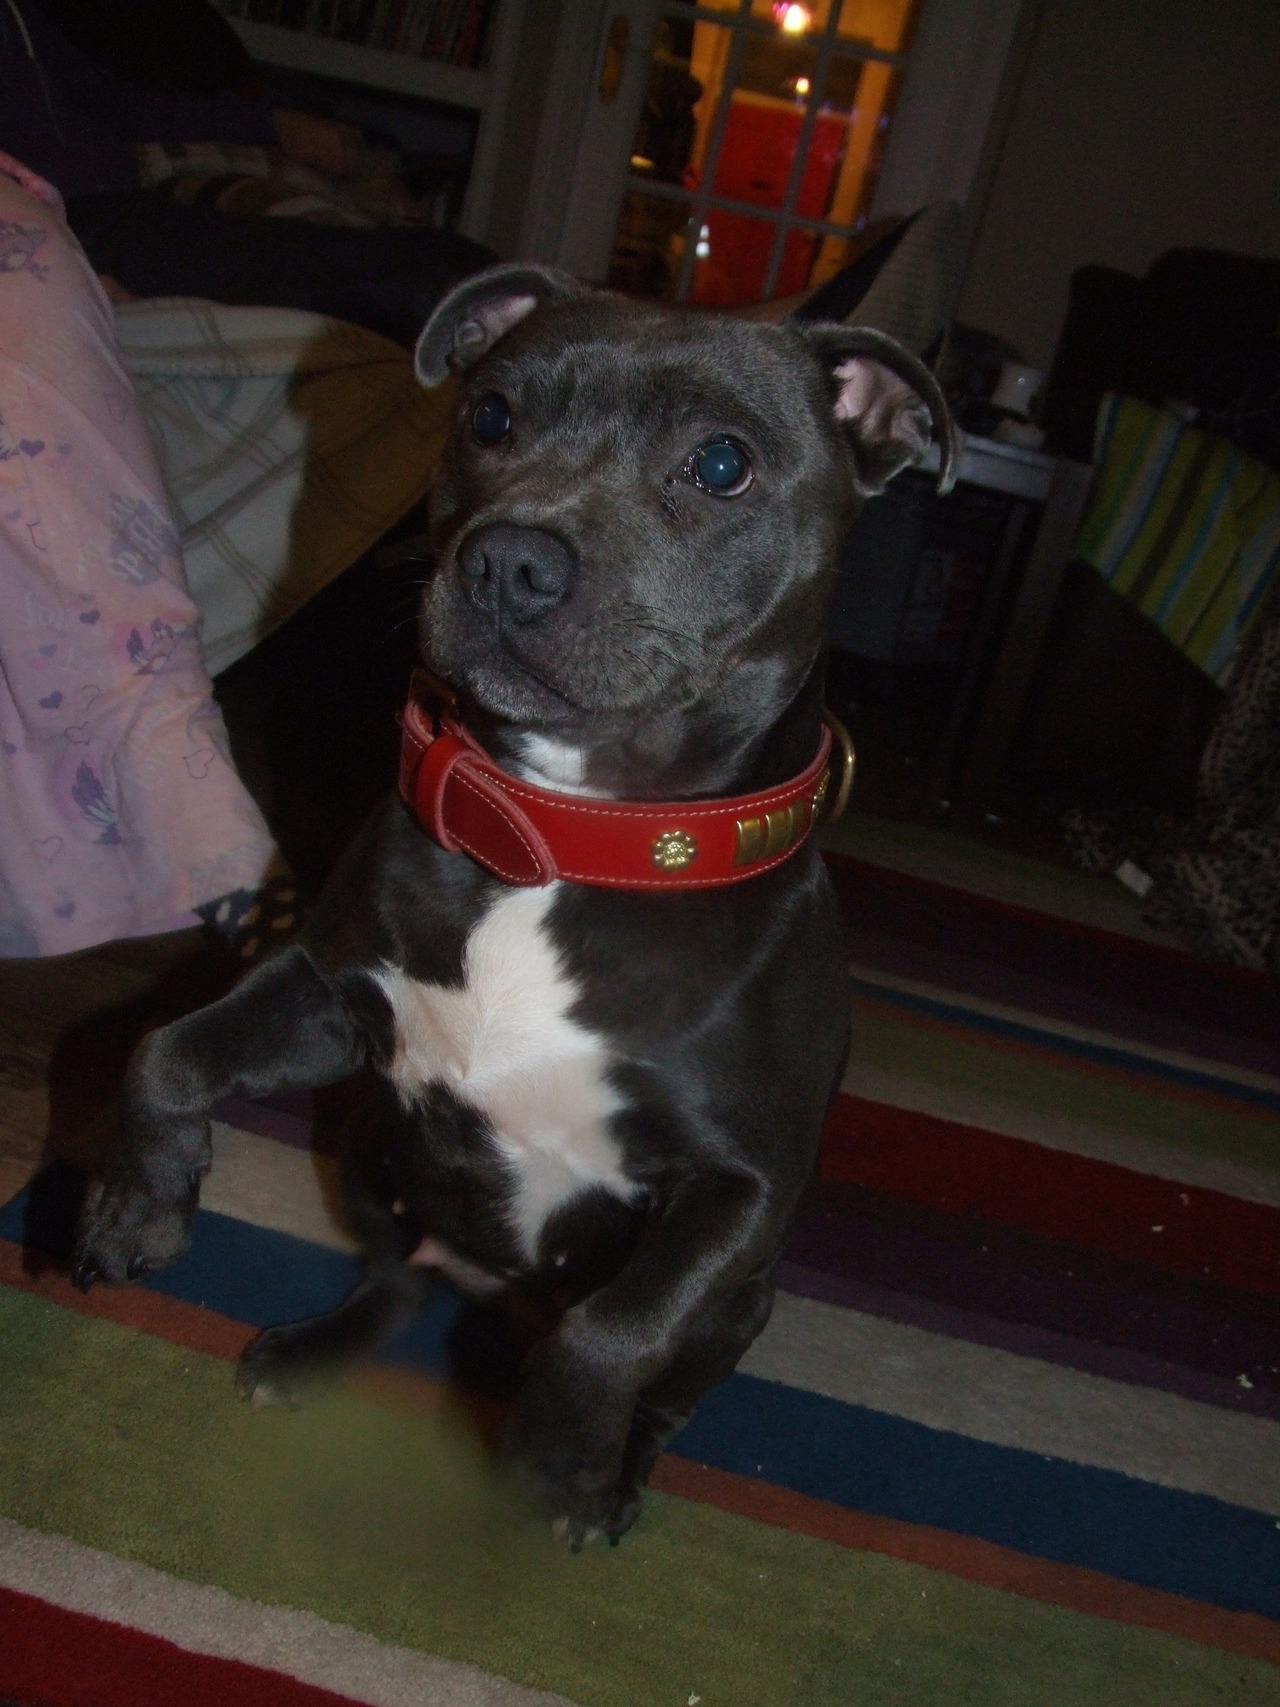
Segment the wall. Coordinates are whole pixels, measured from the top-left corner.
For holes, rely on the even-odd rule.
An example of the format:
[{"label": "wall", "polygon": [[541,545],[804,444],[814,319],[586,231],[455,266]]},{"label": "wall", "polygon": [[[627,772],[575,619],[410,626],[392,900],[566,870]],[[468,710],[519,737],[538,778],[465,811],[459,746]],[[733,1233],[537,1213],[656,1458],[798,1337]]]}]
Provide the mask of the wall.
[{"label": "wall", "polygon": [[995,151],[958,318],[1007,337],[1032,363],[1049,365],[1067,303],[1070,276],[1079,265],[1098,262],[1141,273],[1164,249],[1191,244],[1280,257],[1280,7],[1275,0],[1041,0],[1005,131]]}]

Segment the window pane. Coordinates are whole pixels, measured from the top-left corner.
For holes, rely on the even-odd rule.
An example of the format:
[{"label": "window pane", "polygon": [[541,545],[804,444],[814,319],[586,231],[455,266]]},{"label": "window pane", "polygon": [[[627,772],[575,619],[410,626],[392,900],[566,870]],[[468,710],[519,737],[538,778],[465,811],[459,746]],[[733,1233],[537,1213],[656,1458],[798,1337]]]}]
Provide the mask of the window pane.
[{"label": "window pane", "polygon": [[[653,51],[649,82],[635,137],[631,165],[634,172],[676,185],[685,182],[696,152],[700,158],[705,149],[705,136],[719,90],[718,80],[709,101],[704,81],[694,72],[695,57],[700,71],[704,60],[723,69],[731,33],[721,27],[665,18],[659,25]],[[695,56],[695,39],[702,50]]]},{"label": "window pane", "polygon": [[751,17],[758,22],[767,22],[776,27],[780,35],[796,40],[807,32],[821,32],[826,26],[830,9],[829,0],[810,0],[804,4],[775,3],[775,0],[752,0]]},{"label": "window pane", "polygon": [[864,72],[869,62],[841,53],[835,53],[829,63],[826,82],[823,92],[822,104],[824,111],[835,111],[847,115],[853,111]]},{"label": "window pane", "polygon": [[738,91],[747,91],[762,97],[803,103],[810,91],[816,67],[817,45],[810,39],[774,34],[768,36],[749,33],[744,37],[736,87]]},{"label": "window pane", "polygon": [[[861,232],[874,187],[901,78],[897,68],[858,56],[859,47],[895,52],[905,46],[917,0],[844,0],[823,87],[817,90],[819,51],[834,0],[789,9],[770,0],[751,0],[750,17],[769,30],[742,30],[739,0],[715,0],[724,21],[668,16],[658,26],[648,87],[630,161],[633,176],[778,213],[782,209],[807,111],[814,117],[794,209],[795,219],[831,223]],[[726,303],[758,300],[768,273],[775,228],[771,222],[713,207],[700,220],[691,290],[695,300]],[[629,197],[620,222],[611,279],[629,290],[670,297],[679,283],[689,212],[686,202],[635,194]],[[799,231],[788,234],[774,294],[788,294],[820,282],[844,263],[847,241]],[[734,89],[725,87],[735,36],[740,38]],[[712,136],[723,123],[711,183],[706,182]]]},{"label": "window pane", "polygon": [[685,245],[689,207],[685,201],[631,193],[626,196],[619,221],[607,281],[610,287],[635,295],[668,299],[673,296]]},{"label": "window pane", "polygon": [[723,210],[709,209],[698,236],[691,297],[696,302],[726,306],[761,301],[777,225],[774,221],[753,218]]},{"label": "window pane", "polygon": [[902,51],[906,48],[917,8],[917,0],[844,0],[838,27],[838,35],[843,41],[856,42],[890,52]]},{"label": "window pane", "polygon": [[[841,39],[889,52],[905,49],[918,0],[843,0],[836,32]],[[782,0],[753,0],[751,15],[754,20],[773,24],[781,35],[797,39],[808,33],[821,33],[826,27],[830,12],[830,0],[808,0],[803,4],[789,4]]]},{"label": "window pane", "polygon": [[[902,74],[882,63],[850,61],[859,68],[853,105],[843,118],[845,125],[842,155],[831,182],[831,193],[825,217],[829,222],[849,227],[856,233],[863,228],[887,143],[891,116],[899,90]],[[847,245],[844,239],[825,238],[819,247],[810,282],[816,286],[840,268],[847,257]],[[800,210],[813,216],[808,208]]]},{"label": "window pane", "polygon": [[[805,118],[805,97],[775,98],[740,88],[733,94],[713,183],[713,194],[773,209],[781,209]],[[815,130],[805,174],[805,183],[831,173],[831,136],[820,141]],[[794,55],[797,63],[813,59],[806,49]],[[839,119],[833,123],[838,138],[842,140],[845,126]],[[823,195],[820,188],[810,188],[809,198]],[[816,127],[822,131],[824,122],[820,117]],[[810,78],[801,74],[807,89]]]},{"label": "window pane", "polygon": [[784,248],[783,257],[773,297],[786,297],[798,294],[809,288],[815,263],[822,241],[818,235],[793,230],[789,233]]}]

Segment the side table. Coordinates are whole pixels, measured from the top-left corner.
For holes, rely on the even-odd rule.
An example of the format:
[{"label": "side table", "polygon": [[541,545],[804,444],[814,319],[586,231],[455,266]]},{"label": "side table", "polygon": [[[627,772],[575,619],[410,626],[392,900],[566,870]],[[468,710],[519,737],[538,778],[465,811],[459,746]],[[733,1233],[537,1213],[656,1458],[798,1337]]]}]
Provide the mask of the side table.
[{"label": "side table", "polygon": [[[962,432],[957,481],[1007,495],[1013,501],[1003,541],[985,587],[941,748],[933,767],[935,792],[970,810],[992,810],[1003,803],[1009,751],[1091,485],[1093,466]],[[1029,553],[1017,550],[1029,509],[1040,510]],[[918,467],[935,475],[941,463],[935,445]]]}]

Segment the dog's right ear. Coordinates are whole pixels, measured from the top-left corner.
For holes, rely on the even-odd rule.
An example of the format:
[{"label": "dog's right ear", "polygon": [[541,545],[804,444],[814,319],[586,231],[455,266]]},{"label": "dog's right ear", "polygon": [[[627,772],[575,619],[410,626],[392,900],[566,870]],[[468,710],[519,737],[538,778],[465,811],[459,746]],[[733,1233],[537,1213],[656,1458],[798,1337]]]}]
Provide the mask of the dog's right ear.
[{"label": "dog's right ear", "polygon": [[537,306],[585,294],[585,287],[565,272],[533,265],[511,264],[491,267],[454,287],[435,308],[419,338],[415,352],[415,371],[420,382],[427,388],[438,384],[450,373],[470,367]]},{"label": "dog's right ear", "polygon": [[898,471],[923,459],[933,438],[940,454],[939,494],[946,494],[955,483],[960,449],[947,403],[933,375],[924,364],[891,337],[871,327],[813,323],[799,328],[807,345],[827,371],[834,389],[834,415],[845,431],[854,456],[856,490],[864,498],[880,494]]}]

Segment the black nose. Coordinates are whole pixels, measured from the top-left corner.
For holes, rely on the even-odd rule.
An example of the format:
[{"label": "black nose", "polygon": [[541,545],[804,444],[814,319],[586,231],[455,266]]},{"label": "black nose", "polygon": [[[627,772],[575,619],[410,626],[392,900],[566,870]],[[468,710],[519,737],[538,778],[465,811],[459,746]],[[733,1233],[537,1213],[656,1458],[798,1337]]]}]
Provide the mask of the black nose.
[{"label": "black nose", "polygon": [[471,584],[470,596],[473,603],[492,617],[515,623],[534,622],[567,601],[577,566],[576,556],[564,542],[545,530],[499,522],[474,531],[463,541],[457,556],[461,571]]}]

